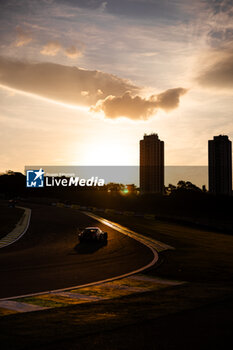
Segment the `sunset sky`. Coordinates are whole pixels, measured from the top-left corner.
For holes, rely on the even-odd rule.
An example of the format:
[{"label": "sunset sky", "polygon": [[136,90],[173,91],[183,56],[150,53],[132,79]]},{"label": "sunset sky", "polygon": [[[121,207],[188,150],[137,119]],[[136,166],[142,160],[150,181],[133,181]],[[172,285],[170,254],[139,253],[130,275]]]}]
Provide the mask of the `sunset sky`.
[{"label": "sunset sky", "polygon": [[0,149],[0,172],[8,169],[23,171],[25,165],[34,164],[59,165],[137,165],[139,161],[139,141],[145,133],[156,132],[165,143],[165,164],[170,165],[207,165],[207,143],[214,135],[227,134],[233,141],[233,12],[232,1],[178,0],[85,0],[1,0],[0,5]]}]

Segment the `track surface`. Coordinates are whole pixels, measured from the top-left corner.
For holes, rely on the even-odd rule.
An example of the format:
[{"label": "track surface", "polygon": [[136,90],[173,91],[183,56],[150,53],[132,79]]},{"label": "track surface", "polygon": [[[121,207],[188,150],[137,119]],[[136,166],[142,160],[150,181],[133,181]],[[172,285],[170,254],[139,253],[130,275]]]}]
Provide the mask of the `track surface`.
[{"label": "track surface", "polygon": [[[32,210],[31,222],[28,230],[24,237],[11,246],[0,250],[0,274],[1,278],[0,291],[0,298],[44,291],[74,286],[114,277],[137,269],[147,264],[153,259],[153,255],[149,248],[145,247],[140,243],[112,229],[77,211],[66,208],[61,208],[25,203],[25,207],[30,207]],[[77,241],[77,226],[82,228],[86,226],[98,226],[102,229],[108,231],[108,241],[107,245],[103,245],[87,244],[79,245]]]}]

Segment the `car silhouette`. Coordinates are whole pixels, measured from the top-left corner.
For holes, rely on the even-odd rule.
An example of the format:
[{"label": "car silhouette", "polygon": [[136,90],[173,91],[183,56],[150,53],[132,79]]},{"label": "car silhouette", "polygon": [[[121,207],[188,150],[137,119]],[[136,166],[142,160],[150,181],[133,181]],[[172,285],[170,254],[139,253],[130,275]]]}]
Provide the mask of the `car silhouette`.
[{"label": "car silhouette", "polygon": [[88,227],[78,233],[79,242],[81,243],[85,241],[90,242],[107,242],[108,236],[107,232],[102,231],[99,227]]},{"label": "car silhouette", "polygon": [[17,203],[18,202],[14,199],[12,199],[8,201],[8,207],[13,208],[15,208],[15,206]]}]

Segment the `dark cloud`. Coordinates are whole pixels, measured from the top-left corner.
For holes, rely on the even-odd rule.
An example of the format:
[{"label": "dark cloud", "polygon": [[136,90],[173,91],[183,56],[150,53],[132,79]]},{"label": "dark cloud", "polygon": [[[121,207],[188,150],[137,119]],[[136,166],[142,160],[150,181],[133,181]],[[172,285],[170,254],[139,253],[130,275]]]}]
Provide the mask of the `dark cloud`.
[{"label": "dark cloud", "polygon": [[220,30],[212,30],[208,33],[210,37],[210,43],[214,46],[216,42],[221,44],[224,42],[228,43],[233,41],[233,28],[227,28],[227,27]]},{"label": "dark cloud", "polygon": [[232,11],[232,0],[207,0],[207,4],[212,10],[214,14],[223,13],[227,12]]},{"label": "dark cloud", "polygon": [[129,92],[127,92],[121,96],[118,97],[114,96],[109,96],[106,98],[98,101],[96,105],[91,107],[91,111],[98,112],[104,112],[105,116],[109,118],[127,117],[131,119],[147,119],[156,113],[157,110],[160,109],[167,111],[174,109],[179,106],[179,101],[180,97],[188,91],[182,88],[173,88],[165,91],[157,95],[151,95],[148,99],[138,96],[134,96]]},{"label": "dark cloud", "polygon": [[157,0],[106,0],[108,1],[103,0],[54,0],[58,3],[68,4],[72,6],[77,7],[84,8],[92,10],[102,10],[107,13],[119,16],[129,17],[133,17],[141,19],[146,18],[152,20],[160,20],[161,18],[170,20],[179,21],[184,20],[184,14],[188,17],[192,15],[188,10],[187,0],[178,0],[180,1],[168,0],[165,1]]},{"label": "dark cloud", "polygon": [[179,106],[179,98],[188,90],[181,88],[176,88],[167,90],[157,95],[153,95],[147,99],[137,95],[140,89],[129,82],[116,76],[98,71],[94,71],[86,70],[75,67],[67,66],[51,63],[33,63],[10,60],[6,58],[0,57],[0,84],[16,89],[65,103],[76,105],[92,106],[91,111],[98,112],[103,111],[106,117],[111,118],[115,118],[123,116],[133,119],[146,119],[153,115],[158,108],[168,111]]},{"label": "dark cloud", "polygon": [[205,63],[203,68],[199,70],[196,79],[197,82],[204,87],[207,87],[223,89],[233,89],[233,50],[223,50],[221,51],[216,51],[210,52],[206,54],[204,59]]},{"label": "dark cloud", "polygon": [[100,97],[104,98],[110,95],[119,96],[129,90],[135,93],[140,89],[125,80],[113,75],[98,71],[85,70],[77,67],[66,66],[52,63],[33,63],[11,60],[6,58],[0,57],[0,84],[13,88],[27,92],[37,94],[44,97],[75,105],[81,105],[90,106],[96,103]]}]

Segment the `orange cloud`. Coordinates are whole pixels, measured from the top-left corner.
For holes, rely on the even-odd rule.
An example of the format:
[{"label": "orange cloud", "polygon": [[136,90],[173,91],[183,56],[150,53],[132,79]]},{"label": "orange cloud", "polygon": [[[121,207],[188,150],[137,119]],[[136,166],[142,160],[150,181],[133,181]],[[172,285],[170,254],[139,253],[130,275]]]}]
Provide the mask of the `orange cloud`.
[{"label": "orange cloud", "polygon": [[76,47],[73,45],[65,49],[64,50],[65,55],[70,58],[74,59],[74,58],[82,56],[82,50],[80,50]]},{"label": "orange cloud", "polygon": [[77,47],[73,45],[67,48],[64,48],[58,40],[53,40],[55,41],[50,41],[45,44],[41,50],[40,53],[47,56],[56,56],[59,52],[63,52],[66,56],[72,59],[82,56],[84,45],[80,44],[80,48],[77,48]]},{"label": "orange cloud", "polygon": [[167,111],[174,109],[178,107],[179,103],[180,96],[184,95],[187,91],[187,89],[179,88],[173,88],[165,91],[157,95],[151,95],[148,99],[138,96],[139,95],[134,96],[129,92],[124,93],[122,96],[109,96],[104,99],[97,102],[96,105],[91,107],[91,111],[96,112],[104,112],[105,116],[109,118],[126,117],[133,119],[147,119],[156,113],[157,110],[160,109]]},{"label": "orange cloud", "polygon": [[41,54],[49,56],[53,56],[58,55],[56,54],[60,51],[61,47],[61,43],[60,45],[59,41],[51,41],[47,42],[47,44],[43,46],[42,50],[40,52]]},{"label": "orange cloud", "polygon": [[30,42],[32,41],[32,37],[31,36],[28,32],[24,30],[19,26],[17,26],[16,29],[17,33],[17,37],[15,42],[15,46],[18,47],[20,47],[26,45]]},{"label": "orange cloud", "polygon": [[178,107],[179,106],[180,96],[184,95],[188,90],[180,87],[178,88],[169,89],[157,95],[156,100],[158,108],[168,111],[172,110]]}]

